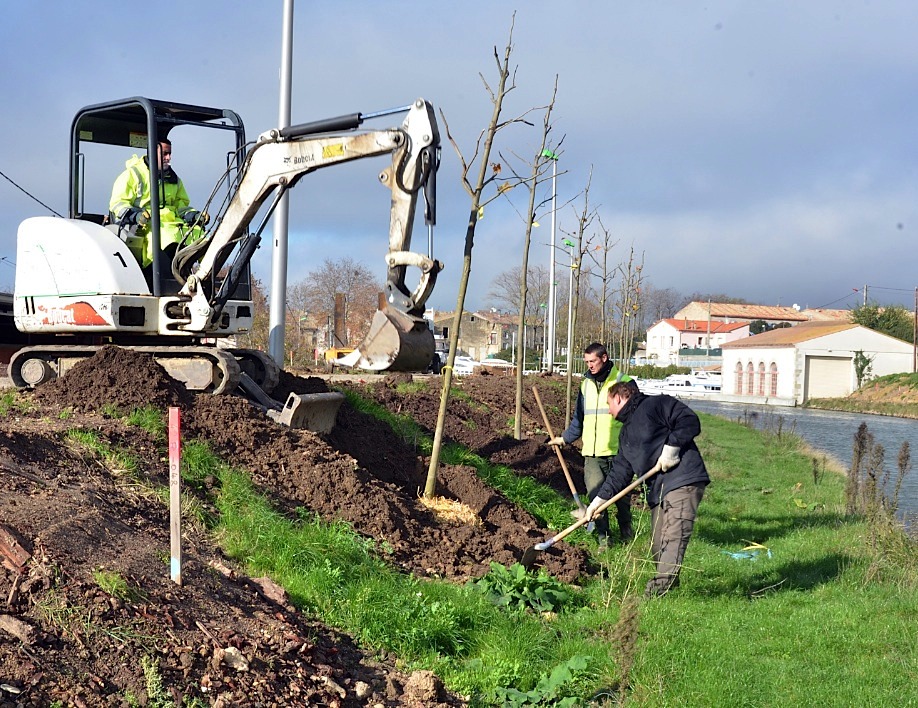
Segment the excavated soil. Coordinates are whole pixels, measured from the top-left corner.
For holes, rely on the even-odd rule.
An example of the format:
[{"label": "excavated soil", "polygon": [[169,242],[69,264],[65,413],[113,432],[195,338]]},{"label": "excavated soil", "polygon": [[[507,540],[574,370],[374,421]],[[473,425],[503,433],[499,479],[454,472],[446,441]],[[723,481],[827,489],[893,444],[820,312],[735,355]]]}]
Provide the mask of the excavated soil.
[{"label": "excavated soil", "polygon": [[[445,706],[463,704],[427,672],[402,675],[387,656],[368,655],[346,636],[306,619],[268,578],[247,578],[200,529],[185,529],[181,587],[169,581],[169,519],[167,506],[67,439],[68,429],[91,430],[110,447],[130,450],[143,468],[133,472],[158,488],[168,484],[168,457],[163,444],[113,414],[146,405],[181,409],[183,439],[202,438],[229,463],[250,473],[255,484],[280,511],[291,514],[304,507],[328,520],[341,519],[386,550],[385,558],[404,572],[462,582],[486,573],[492,560],[509,565],[519,560],[526,548],[550,535],[533,517],[484,484],[472,467],[441,465],[437,493],[465,504],[480,518],[478,525],[441,520],[419,502],[429,462],[384,424],[344,402],[331,435],[285,428],[271,421],[241,397],[191,395],[148,356],[108,346],[61,377],[22,397],[26,403],[0,419],[0,552],[0,604],[0,681],[0,706],[127,705],[127,695],[147,700],[144,662],[152,656],[166,686],[188,686],[189,697],[211,705]],[[543,444],[547,435],[530,389],[524,399],[522,441],[513,440],[514,380],[478,374],[456,381],[447,416],[446,438],[570,495],[555,454]],[[441,379],[394,375],[372,385],[358,381],[346,385],[395,413],[408,414],[426,431],[434,430],[439,404]],[[587,552],[562,542],[539,557],[547,573],[572,583],[591,570]],[[560,433],[564,411],[563,381],[535,378],[555,433]],[[273,397],[328,391],[325,379],[284,374]],[[93,574],[102,570],[116,573],[138,591],[126,601],[101,591]],[[575,480],[583,477],[577,454],[565,456]]]}]

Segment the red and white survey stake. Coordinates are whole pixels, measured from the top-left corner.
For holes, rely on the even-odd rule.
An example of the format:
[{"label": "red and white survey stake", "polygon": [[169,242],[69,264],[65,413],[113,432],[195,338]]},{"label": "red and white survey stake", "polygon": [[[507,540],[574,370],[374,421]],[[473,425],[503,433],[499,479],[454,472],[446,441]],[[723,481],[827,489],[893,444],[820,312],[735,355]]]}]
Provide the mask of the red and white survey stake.
[{"label": "red and white survey stake", "polygon": [[170,499],[170,556],[171,578],[176,584],[181,585],[181,507],[180,500],[181,488],[180,465],[181,453],[180,430],[180,409],[176,407],[170,407],[168,420],[169,442],[169,477]]}]

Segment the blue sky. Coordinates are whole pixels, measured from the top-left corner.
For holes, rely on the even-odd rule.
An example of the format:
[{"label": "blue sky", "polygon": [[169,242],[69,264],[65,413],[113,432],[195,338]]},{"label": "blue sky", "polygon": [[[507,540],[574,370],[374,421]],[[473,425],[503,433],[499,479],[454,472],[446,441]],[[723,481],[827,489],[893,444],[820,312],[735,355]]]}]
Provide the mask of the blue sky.
[{"label": "blue sky", "polygon": [[[673,2],[548,1],[433,3],[398,1],[312,3],[300,0],[295,4],[292,120],[296,122],[405,105],[421,95],[442,110],[466,157],[492,111],[482,80],[496,81],[494,47],[502,54],[514,9],[516,86],[505,105],[507,118],[546,103],[558,74],[554,135],[564,135],[557,199],[563,204],[581,192],[592,168],[591,202],[619,243],[612,259],[622,260],[631,246],[644,253],[646,278],[660,289],[725,293],[761,304],[856,306],[866,283],[871,300],[912,305],[918,280],[913,255],[918,226],[918,41],[918,2],[825,0]],[[68,135],[73,114],[82,106],[134,95],[236,109],[252,138],[277,125],[282,1],[164,0],[146,5],[108,2],[79,3],[8,1],[0,32],[3,143],[0,170],[58,212],[66,209]],[[353,257],[383,277],[389,195],[375,182],[382,158],[310,175],[291,193],[289,284],[299,281],[326,258]],[[447,266],[428,304],[444,310],[455,306],[469,200],[459,181],[459,161],[444,138],[435,251]],[[484,307],[489,284],[498,273],[519,264],[524,227],[511,204],[495,202],[477,230],[468,307]],[[0,286],[12,287],[16,228],[23,219],[48,212],[0,178]],[[173,158],[194,199],[204,199],[218,174],[200,174],[190,148]],[[531,156],[540,138],[537,128],[503,133],[497,148]],[[549,264],[549,228],[537,229],[530,262]],[[270,283],[270,239],[256,255],[256,276]],[[558,241],[575,223],[573,206],[558,213]],[[423,249],[426,235],[419,229],[414,247]],[[384,118],[370,127],[396,125]]]}]

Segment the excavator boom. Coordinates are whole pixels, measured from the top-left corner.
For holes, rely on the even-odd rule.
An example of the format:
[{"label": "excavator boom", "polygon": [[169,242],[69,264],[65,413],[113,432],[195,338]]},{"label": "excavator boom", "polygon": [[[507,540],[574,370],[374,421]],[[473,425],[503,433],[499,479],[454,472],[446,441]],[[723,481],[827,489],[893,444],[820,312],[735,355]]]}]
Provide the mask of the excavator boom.
[{"label": "excavator boom", "polygon": [[[233,197],[204,242],[193,245],[194,252],[201,255],[193,271],[189,267],[175,274],[185,282],[177,298],[187,301],[188,320],[179,327],[188,332],[212,332],[218,328],[223,308],[233,289],[232,274],[240,269],[238,263],[247,263],[260,240],[260,234],[248,235],[245,231],[261,207],[273,196],[270,214],[282,195],[308,173],[349,161],[390,154],[391,164],[379,174],[379,181],[391,191],[385,306],[376,314],[368,336],[348,360],[337,360],[337,364],[375,370],[425,370],[434,353],[433,335],[423,317],[424,306],[443,264],[426,255],[410,251],[412,232],[419,195],[424,194],[426,202],[425,216],[429,225],[435,221],[435,179],[440,139],[432,106],[421,98],[408,107],[391,111],[408,111],[401,128],[354,133],[324,134],[330,128],[355,128],[366,119],[361,113],[262,133],[244,162]],[[219,290],[212,284],[238,243],[236,258],[229,269],[230,277]],[[406,273],[409,266],[420,270],[419,284],[411,291],[406,284]]]}]

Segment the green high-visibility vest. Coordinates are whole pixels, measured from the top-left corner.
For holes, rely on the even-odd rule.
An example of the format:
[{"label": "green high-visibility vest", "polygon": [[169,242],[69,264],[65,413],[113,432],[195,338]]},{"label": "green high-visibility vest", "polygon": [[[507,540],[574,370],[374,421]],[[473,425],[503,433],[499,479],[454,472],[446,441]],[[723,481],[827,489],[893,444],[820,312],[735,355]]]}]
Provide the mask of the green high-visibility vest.
[{"label": "green high-visibility vest", "polygon": [[619,433],[622,425],[608,412],[608,390],[618,381],[631,381],[630,377],[623,374],[614,366],[602,385],[598,386],[596,380],[584,377],[580,387],[584,403],[584,414],[582,440],[582,455],[587,456],[606,457],[615,455],[618,449]]}]

